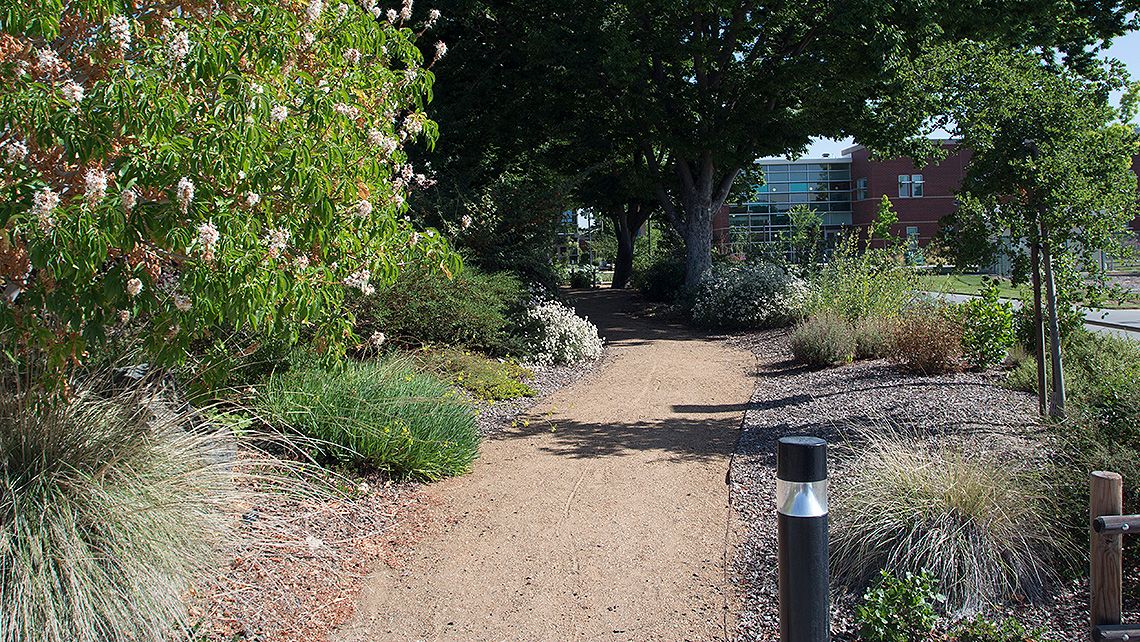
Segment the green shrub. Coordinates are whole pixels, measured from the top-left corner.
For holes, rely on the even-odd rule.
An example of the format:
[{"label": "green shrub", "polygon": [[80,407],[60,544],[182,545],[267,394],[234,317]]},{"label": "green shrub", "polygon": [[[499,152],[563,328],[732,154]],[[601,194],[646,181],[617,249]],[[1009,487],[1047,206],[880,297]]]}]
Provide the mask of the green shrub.
[{"label": "green shrub", "polygon": [[1040,629],[1028,630],[1017,620],[1009,618],[1000,621],[994,621],[979,614],[972,618],[958,623],[951,628],[948,637],[950,642],[1043,642],[1043,633]]},{"label": "green shrub", "polygon": [[598,280],[598,271],[596,267],[591,265],[573,265],[568,268],[568,275],[567,279],[570,287],[582,289],[593,288]]},{"label": "green shrub", "polygon": [[894,253],[888,250],[870,250],[860,253],[853,236],[841,242],[826,265],[810,277],[808,294],[804,306],[805,315],[815,314],[826,310],[842,316],[852,323],[866,318],[895,319],[915,300],[917,280],[914,270],[898,265]]},{"label": "green shrub", "polygon": [[533,376],[533,372],[512,361],[495,359],[471,351],[453,347],[444,347],[420,350],[414,353],[414,358],[421,368],[466,390],[483,401],[495,401],[534,396],[537,392],[523,381]]},{"label": "green shrub", "polygon": [[885,570],[880,572],[878,582],[864,594],[862,603],[856,607],[855,618],[864,642],[925,642],[931,639],[937,620],[935,604],[945,599],[937,593],[935,578],[925,571],[918,574],[907,573],[900,578]]},{"label": "green shrub", "polygon": [[508,273],[486,273],[469,266],[449,280],[422,267],[409,267],[389,286],[378,287],[375,295],[354,300],[352,307],[356,317],[356,334],[366,339],[379,331],[389,339],[405,345],[438,344],[461,345],[501,355],[521,352],[522,347],[511,334],[511,317],[523,308],[529,294],[518,278]]},{"label": "green shrub", "polygon": [[477,454],[479,439],[473,411],[446,382],[418,370],[407,359],[389,358],[379,362],[358,363],[352,362],[327,366],[301,359],[289,371],[272,375],[258,392],[255,405],[260,414],[274,426],[326,442],[323,454],[335,459],[376,468],[396,475],[431,480],[467,472]]},{"label": "green shrub", "polygon": [[635,263],[631,282],[643,295],[648,301],[671,303],[676,299],[684,285],[686,270],[684,259],[676,254],[663,252],[652,258],[647,257]]},{"label": "green shrub", "polygon": [[893,337],[897,321],[897,319],[877,317],[867,317],[856,320],[852,325],[855,344],[855,359],[877,359],[884,358],[890,355],[893,344]]},{"label": "green shrub", "polygon": [[960,371],[963,367],[962,326],[954,311],[947,306],[936,303],[924,303],[907,310],[895,326],[893,331],[890,357],[908,371],[924,375],[934,375]]},{"label": "green shrub", "polygon": [[904,435],[888,429],[868,433],[842,455],[832,508],[832,566],[836,579],[851,586],[862,586],[883,568],[896,574],[930,571],[953,608],[978,608],[1011,595],[1038,596],[1046,579],[1051,575],[1054,555],[1060,547],[1050,488],[1040,473],[1022,458],[990,456],[948,446],[933,446],[912,435]]},{"label": "green shrub", "polygon": [[966,361],[974,368],[983,369],[1001,365],[1007,356],[1011,347],[1015,344],[1013,307],[1010,302],[1000,300],[997,285],[992,281],[988,281],[983,287],[978,298],[973,299],[961,305],[962,347]]},{"label": "green shrub", "polygon": [[693,293],[691,312],[692,320],[701,327],[732,330],[777,327],[791,323],[798,316],[804,294],[804,284],[776,265],[762,263],[742,266],[715,265],[700,279]]},{"label": "green shrub", "polygon": [[805,320],[796,326],[791,336],[790,344],[792,352],[796,360],[809,366],[824,367],[839,365],[852,362],[856,347],[851,326],[846,320],[832,313],[823,312]]},{"label": "green shrub", "polygon": [[236,501],[232,468],[223,462],[231,440],[207,427],[186,431],[187,417],[171,412],[154,412],[138,399],[126,395],[102,400],[82,391],[67,402],[0,399],[0,640],[58,642],[113,640],[164,640],[188,627],[188,616],[181,597],[213,567],[215,546],[224,541],[228,510]]}]

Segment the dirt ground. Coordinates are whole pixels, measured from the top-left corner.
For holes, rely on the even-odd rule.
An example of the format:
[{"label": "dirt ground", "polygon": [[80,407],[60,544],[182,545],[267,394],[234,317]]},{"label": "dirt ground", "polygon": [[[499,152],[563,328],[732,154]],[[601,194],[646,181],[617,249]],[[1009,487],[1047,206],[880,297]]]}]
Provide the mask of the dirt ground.
[{"label": "dirt ground", "polygon": [[749,352],[691,334],[680,327],[631,315],[635,305],[630,295],[605,289],[574,294],[575,307],[598,324],[608,343],[608,364],[545,400],[532,410],[528,423],[485,441],[473,473],[427,487],[439,504],[435,533],[427,533],[400,567],[382,566],[368,578],[355,619],[335,637],[344,642],[391,640],[717,640],[729,638],[735,593],[726,578],[738,529],[728,503],[726,476],[740,421],[753,387],[754,358]]}]

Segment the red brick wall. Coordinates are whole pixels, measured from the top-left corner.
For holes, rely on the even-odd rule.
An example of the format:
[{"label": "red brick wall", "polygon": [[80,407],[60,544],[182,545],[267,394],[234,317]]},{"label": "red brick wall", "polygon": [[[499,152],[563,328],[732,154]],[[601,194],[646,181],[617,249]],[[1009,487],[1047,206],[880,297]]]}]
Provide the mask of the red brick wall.
[{"label": "red brick wall", "polygon": [[[909,158],[900,158],[878,161],[870,161],[867,149],[860,146],[851,151],[852,171],[853,225],[865,226],[873,222],[883,194],[889,197],[899,217],[899,223],[891,229],[894,234],[905,235],[907,226],[919,227],[919,241],[925,244],[938,232],[942,218],[954,211],[956,206],[955,193],[960,188],[970,156],[969,150],[953,152],[938,164],[928,163],[919,167]],[[898,176],[902,174],[922,174],[924,178],[924,196],[917,198],[900,198],[898,194]],[[867,178],[867,198],[859,200],[857,186],[859,178]]]}]

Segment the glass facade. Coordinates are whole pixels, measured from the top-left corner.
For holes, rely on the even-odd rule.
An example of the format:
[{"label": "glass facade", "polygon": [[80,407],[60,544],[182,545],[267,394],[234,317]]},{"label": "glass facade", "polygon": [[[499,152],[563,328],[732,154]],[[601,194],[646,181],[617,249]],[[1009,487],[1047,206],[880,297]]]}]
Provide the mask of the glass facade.
[{"label": "glass facade", "polygon": [[819,214],[823,222],[825,237],[831,237],[840,227],[851,225],[852,215],[851,197],[852,193],[850,162],[814,160],[796,161],[763,161],[759,164],[763,172],[763,184],[754,187],[748,202],[729,205],[730,238],[734,245],[748,246],[776,242],[789,223],[787,211],[798,205],[810,207]]}]

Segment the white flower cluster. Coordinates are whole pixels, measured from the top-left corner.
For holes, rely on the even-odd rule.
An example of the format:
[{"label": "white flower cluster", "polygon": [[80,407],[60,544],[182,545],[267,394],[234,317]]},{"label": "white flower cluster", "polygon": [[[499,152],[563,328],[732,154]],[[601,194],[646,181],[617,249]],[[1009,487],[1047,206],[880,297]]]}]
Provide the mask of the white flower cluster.
[{"label": "white flower cluster", "polygon": [[425,118],[423,114],[417,112],[408,115],[404,120],[402,126],[402,130],[408,137],[414,137],[423,131],[424,123]]},{"label": "white flower cluster", "polygon": [[355,106],[343,102],[339,102],[334,105],[334,111],[339,114],[354,119],[359,116],[360,110]]},{"label": "white flower cluster", "polygon": [[243,199],[246,206],[251,209],[257,206],[261,199],[260,195],[257,192],[247,191]]},{"label": "white flower cluster", "polygon": [[435,45],[435,50],[434,61],[437,61],[443,58],[446,54],[448,50],[447,45],[442,41],[437,41]]},{"label": "white flower cluster", "polygon": [[66,101],[73,103],[78,103],[82,101],[85,95],[85,88],[72,80],[68,80],[61,86],[60,91]]},{"label": "white flower cluster", "polygon": [[316,37],[313,33],[305,30],[302,34],[302,41],[303,47],[307,48],[312,46],[315,43]]},{"label": "white flower cluster", "polygon": [[357,203],[354,209],[355,215],[360,218],[367,218],[373,213],[373,206],[370,201],[363,199]]},{"label": "white flower cluster", "polygon": [[305,10],[305,17],[307,21],[312,22],[318,20],[323,10],[323,0],[311,0]]},{"label": "white flower cluster", "polygon": [[129,296],[133,298],[138,296],[141,292],[143,288],[142,281],[138,278],[131,278],[126,285],[126,289]]},{"label": "white flower cluster", "polygon": [[288,116],[288,108],[283,105],[275,105],[270,112],[270,118],[275,122],[279,123],[284,121]]},{"label": "white flower cluster", "polygon": [[180,64],[184,62],[190,51],[190,44],[189,33],[186,31],[181,31],[173,36],[168,46],[168,51],[170,56],[173,61]]},{"label": "white flower cluster", "polygon": [[191,298],[183,294],[173,294],[173,303],[176,309],[181,312],[186,312],[190,310],[192,306]]},{"label": "white flower cluster", "polygon": [[568,306],[556,301],[544,301],[538,300],[524,313],[523,323],[526,339],[535,362],[540,365],[579,363],[596,359],[602,355],[604,344],[598,333],[597,327],[587,319],[579,316]]},{"label": "white flower cluster", "polygon": [[195,189],[194,183],[187,177],[182,177],[179,181],[176,187],[176,196],[182,215],[187,214],[190,205],[194,197]]},{"label": "white flower cluster", "polygon": [[32,214],[36,219],[41,230],[46,232],[51,230],[54,226],[54,220],[52,216],[60,201],[59,194],[54,191],[49,187],[45,187],[35,193],[33,197]]},{"label": "white flower cluster", "polygon": [[806,292],[806,285],[776,265],[763,263],[732,267],[717,266],[707,272],[698,283],[691,313],[695,322],[706,327],[736,329],[761,328],[783,325],[792,319],[802,305]]},{"label": "white flower cluster", "polygon": [[88,207],[94,207],[105,197],[108,185],[108,176],[107,172],[99,168],[89,168],[85,175],[85,201]]},{"label": "white flower cluster", "polygon": [[279,227],[268,232],[264,240],[267,247],[267,254],[269,258],[274,259],[281,255],[287,247],[290,236],[290,232],[284,228]]},{"label": "white flower cluster", "polygon": [[473,221],[472,217],[468,214],[464,214],[460,220],[460,227],[463,231],[467,229],[472,225]]},{"label": "white flower cluster", "polygon": [[28,155],[28,148],[24,142],[17,140],[11,140],[5,146],[4,151],[5,163],[12,165],[23,160]]},{"label": "white flower cluster", "polygon": [[413,4],[413,0],[403,0],[402,7],[400,13],[400,17],[403,21],[407,21],[411,19],[412,13]]},{"label": "white flower cluster", "polygon": [[126,16],[118,15],[113,15],[108,18],[108,28],[111,39],[114,41],[121,51],[127,50],[131,43],[132,37],[130,21]]},{"label": "white flower cluster", "polygon": [[441,17],[441,12],[437,9],[431,9],[428,18],[425,22],[425,28],[428,29],[432,28]]},{"label": "white flower cluster", "polygon": [[398,11],[397,13],[394,9],[390,9],[386,11],[386,16],[389,23],[394,24],[398,20],[399,16]]},{"label": "white flower cluster", "polygon": [[55,76],[63,71],[63,61],[55,51],[51,49],[40,49],[36,51],[36,61],[34,67],[35,72],[45,76]]},{"label": "white flower cluster", "polygon": [[347,63],[351,65],[357,65],[361,59],[361,52],[355,48],[349,48],[344,51],[344,58]]},{"label": "white flower cluster", "polygon": [[338,20],[342,20],[346,17],[349,10],[349,6],[344,3],[340,3],[336,9],[336,13]]},{"label": "white flower cluster", "polygon": [[197,242],[202,247],[204,258],[208,261],[213,260],[215,251],[220,240],[220,234],[216,227],[212,222],[206,222],[199,225],[197,229]]},{"label": "white flower cluster", "polygon": [[349,287],[355,288],[359,290],[365,295],[370,295],[375,292],[375,288],[369,283],[371,275],[369,270],[362,268],[352,274],[344,280],[344,284]]}]

